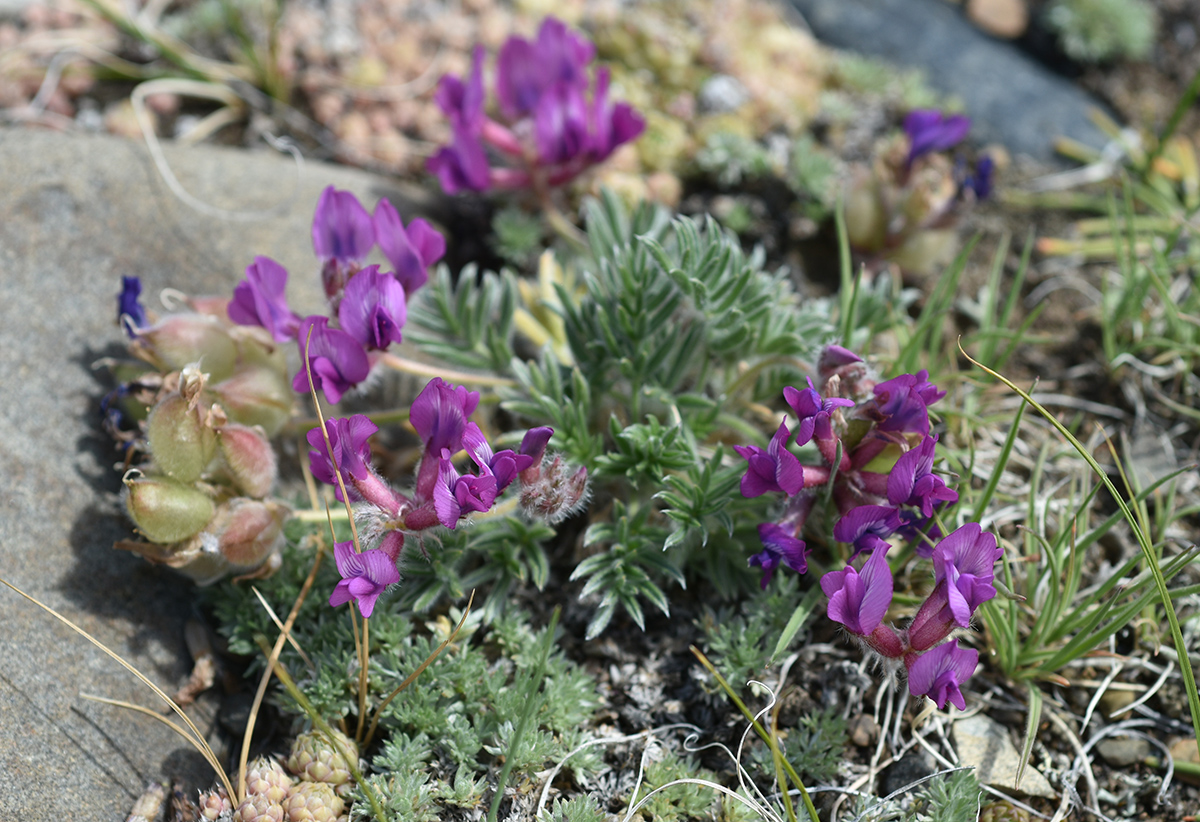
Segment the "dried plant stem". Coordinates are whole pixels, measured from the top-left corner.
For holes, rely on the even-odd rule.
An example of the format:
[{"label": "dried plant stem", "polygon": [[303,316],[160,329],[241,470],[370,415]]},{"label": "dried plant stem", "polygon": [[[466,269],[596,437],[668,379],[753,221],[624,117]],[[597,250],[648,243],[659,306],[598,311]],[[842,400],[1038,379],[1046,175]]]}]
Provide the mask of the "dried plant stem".
[{"label": "dried plant stem", "polygon": [[[710,673],[751,724],[758,735],[772,750],[773,756],[780,756],[780,762],[793,783],[797,787],[812,822],[819,822],[819,818],[810,796],[802,781],[790,763],[780,755],[777,739],[763,727],[733,690],[729,684],[708,659],[695,645],[689,647],[693,654]],[[781,784],[781,790],[787,787]]]},{"label": "dried plant stem", "polygon": [[187,725],[194,737],[184,735],[197,748],[217,774],[231,796],[234,795],[230,781],[216,756],[200,731],[179,705],[160,688],[132,665],[76,624],[45,604],[0,577],[0,582],[21,596],[39,607],[82,636],[133,674],[159,696]]},{"label": "dried plant stem", "polygon": [[379,361],[391,369],[405,373],[432,378],[439,377],[447,381],[465,384],[488,386],[517,386],[516,381],[508,378],[452,370],[439,366],[423,364],[385,352]]},{"label": "dried plant stem", "polygon": [[376,707],[368,730],[362,743],[363,748],[369,746],[374,737],[382,712],[391,701],[404,690],[427,668],[457,636],[463,627],[472,607],[475,591],[472,590],[467,606],[457,625],[448,638],[444,641],[410,674],[405,678],[397,688]]},{"label": "dried plant stem", "polygon": [[281,632],[269,654],[267,666],[260,679],[251,708],[243,737],[241,750],[239,755],[238,788],[237,798],[242,798],[245,790],[245,778],[250,746],[259,711],[273,670],[273,666],[282,650],[285,640],[290,640],[290,633],[301,607],[313,585],[324,554],[324,543],[318,538],[316,553],[312,567],[306,578],[286,620],[280,628]]}]

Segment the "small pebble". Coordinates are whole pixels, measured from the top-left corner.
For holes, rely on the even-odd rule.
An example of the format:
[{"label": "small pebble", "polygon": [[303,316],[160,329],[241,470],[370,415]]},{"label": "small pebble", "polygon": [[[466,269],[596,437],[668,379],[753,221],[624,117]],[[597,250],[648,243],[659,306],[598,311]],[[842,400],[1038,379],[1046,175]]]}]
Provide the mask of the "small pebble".
[{"label": "small pebble", "polygon": [[1096,749],[1100,756],[1110,765],[1116,767],[1127,767],[1142,761],[1152,753],[1150,743],[1143,739],[1131,737],[1106,738],[1097,744]]},{"label": "small pebble", "polygon": [[702,111],[712,113],[726,113],[735,111],[748,101],[750,97],[749,92],[740,80],[730,75],[718,74],[706,80],[699,91],[698,100],[699,106]]},{"label": "small pebble", "polygon": [[851,719],[849,726],[849,735],[852,742],[859,747],[870,747],[878,737],[879,728],[872,716],[861,714]]},{"label": "small pebble", "polygon": [[1025,32],[1029,22],[1029,12],[1023,0],[968,0],[966,8],[967,16],[973,23],[986,32],[996,37],[1004,39],[1015,39]]}]

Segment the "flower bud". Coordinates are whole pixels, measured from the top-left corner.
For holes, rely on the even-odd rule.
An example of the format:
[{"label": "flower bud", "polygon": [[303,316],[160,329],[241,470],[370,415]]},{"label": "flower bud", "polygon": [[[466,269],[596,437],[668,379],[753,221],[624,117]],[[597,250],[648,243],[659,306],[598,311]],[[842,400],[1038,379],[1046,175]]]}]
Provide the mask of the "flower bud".
[{"label": "flower bud", "polygon": [[275,453],[261,427],[253,427],[232,423],[216,429],[222,457],[235,484],[245,496],[261,499],[268,495],[277,477],[277,466]]},{"label": "flower bud", "polygon": [[163,472],[182,483],[191,483],[198,479],[216,453],[217,437],[202,408],[177,391],[163,397],[150,413],[147,428],[149,446],[157,467]]},{"label": "flower bud", "polygon": [[127,489],[126,505],[129,515],[141,532],[151,541],[164,544],[182,541],[198,534],[213,518],[215,510],[212,500],[203,492],[174,480],[163,477],[132,477],[127,476],[124,481]]},{"label": "flower bud", "polygon": [[172,314],[154,326],[140,333],[130,345],[131,352],[163,371],[178,370],[198,361],[202,370],[211,375],[213,380],[222,380],[232,374],[237,359],[237,349],[232,338],[215,318],[198,314]]},{"label": "flower bud", "polygon": [[349,783],[351,776],[347,756],[357,760],[358,752],[353,740],[334,729],[333,734],[338,743],[334,747],[323,732],[313,731],[299,735],[293,745],[291,753],[286,762],[287,768],[301,780],[312,782],[320,782],[337,787]]},{"label": "flower bud", "polygon": [[531,516],[543,519],[552,524],[562,521],[579,510],[586,503],[588,495],[587,472],[586,466],[572,471],[572,465],[563,461],[561,455],[556,455],[549,464],[543,463],[536,479],[528,483],[522,476],[523,483],[520,498],[520,507]]},{"label": "flower bud", "polygon": [[232,421],[249,426],[260,425],[268,437],[273,436],[281,429],[291,413],[294,394],[290,383],[284,374],[265,366],[254,365],[239,368],[233,376],[210,388]]},{"label": "flower bud", "polygon": [[220,787],[213,790],[201,792],[197,802],[200,814],[199,818],[205,822],[217,822],[222,818],[230,818],[233,811],[232,805],[224,788]]},{"label": "flower bud", "polygon": [[260,756],[247,765],[246,782],[246,795],[263,796],[272,802],[283,803],[292,787],[292,780],[274,758]]},{"label": "flower bud", "polygon": [[333,786],[320,782],[301,782],[292,789],[291,793],[283,803],[287,822],[336,822],[341,815],[345,803],[335,792]]}]

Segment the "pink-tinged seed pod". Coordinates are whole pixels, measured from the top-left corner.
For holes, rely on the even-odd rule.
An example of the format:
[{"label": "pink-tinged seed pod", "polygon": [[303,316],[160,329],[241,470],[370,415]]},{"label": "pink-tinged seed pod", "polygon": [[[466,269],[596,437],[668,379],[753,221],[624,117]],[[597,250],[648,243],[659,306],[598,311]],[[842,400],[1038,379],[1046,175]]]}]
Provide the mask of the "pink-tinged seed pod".
[{"label": "pink-tinged seed pod", "polygon": [[290,382],[275,369],[262,366],[248,366],[239,369],[232,377],[212,386],[211,390],[232,421],[249,426],[260,425],[268,437],[277,434],[291,414],[294,395]]},{"label": "pink-tinged seed pod", "polygon": [[219,447],[227,468],[235,483],[245,496],[260,499],[268,495],[277,478],[277,465],[276,456],[262,428],[230,423],[217,429]]},{"label": "pink-tinged seed pod", "polygon": [[182,483],[190,483],[197,480],[214,457],[217,446],[217,437],[202,407],[189,401],[178,391],[164,396],[150,412],[147,428],[148,443],[158,469]]},{"label": "pink-tinged seed pod", "polygon": [[556,455],[549,463],[543,462],[538,476],[531,482],[523,482],[520,497],[520,507],[531,516],[543,519],[552,524],[562,521],[578,511],[586,504],[589,493],[586,467],[577,468],[564,461],[560,455]]},{"label": "pink-tinged seed pod", "polygon": [[151,541],[164,544],[182,541],[199,534],[212,519],[215,512],[213,501],[200,490],[165,477],[128,476],[123,480],[127,490],[126,501],[127,511],[140,531]]},{"label": "pink-tinged seed pod", "polygon": [[199,361],[200,369],[217,381],[225,379],[233,373],[237,357],[237,348],[229,334],[215,318],[199,314],[172,314],[140,334],[129,346],[132,353],[163,371],[176,371]]},{"label": "pink-tinged seed pod", "polygon": [[282,525],[289,512],[287,506],[274,502],[236,498],[221,505],[213,522],[208,531],[216,537],[219,552],[231,566],[231,570],[243,571],[257,568],[272,555],[282,532]]}]

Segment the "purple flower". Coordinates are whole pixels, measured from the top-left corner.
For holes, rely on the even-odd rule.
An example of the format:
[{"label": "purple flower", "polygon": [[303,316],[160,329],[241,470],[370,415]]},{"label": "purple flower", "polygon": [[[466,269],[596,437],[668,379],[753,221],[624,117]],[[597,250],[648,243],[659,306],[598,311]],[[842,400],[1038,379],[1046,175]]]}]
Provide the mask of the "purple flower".
[{"label": "purple flower", "polygon": [[470,391],[463,386],[454,386],[435,376],[425,387],[412,403],[410,414],[410,422],[423,441],[426,451],[436,455],[443,449],[448,449],[453,454],[463,448],[463,434],[466,429],[468,419],[478,406],[480,396],[479,392]]},{"label": "purple flower", "polygon": [[442,148],[428,160],[426,166],[429,171],[437,176],[444,191],[448,194],[454,194],[464,190],[483,191],[487,189],[490,181],[491,171],[479,134],[457,123],[453,128],[453,137],[451,145]]},{"label": "purple flower", "polygon": [[968,190],[972,191],[977,201],[982,201],[989,198],[992,190],[992,180],[994,169],[994,162],[991,156],[985,154],[977,160],[974,171],[965,177],[961,187],[963,191]]},{"label": "purple flower", "polygon": [[[136,330],[149,325],[144,308],[140,302],[142,287],[139,277],[133,276],[122,276],[122,289],[118,296],[118,320],[124,327],[127,335],[132,339],[136,339]],[[123,321],[128,316],[128,325]]]},{"label": "purple flower", "polygon": [[853,544],[855,555],[865,551],[877,552],[881,550],[885,551],[890,547],[886,539],[895,532],[900,523],[897,509],[889,506],[871,505],[859,505],[843,515],[835,525],[833,534],[836,541]]},{"label": "purple flower", "polygon": [[323,261],[335,261],[340,264],[361,263],[367,256],[375,243],[374,225],[369,214],[352,192],[336,190],[332,185],[323,190],[317,205],[312,226],[312,236],[315,253]]},{"label": "purple flower", "polygon": [[636,138],[642,134],[646,126],[645,120],[626,102],[612,104],[608,97],[610,75],[607,68],[601,67],[597,72],[593,97],[589,110],[589,148],[588,155],[591,162],[598,163],[610,156],[617,147]]},{"label": "purple flower", "polygon": [[[328,327],[328,318],[323,316],[309,316],[302,321],[298,334],[298,341],[302,363],[307,347],[312,374],[317,389],[323,391],[330,402],[335,403],[339,402],[343,394],[366,379],[370,370],[370,363],[360,343],[345,331]],[[293,380],[293,389],[298,392],[310,391],[308,369],[302,367]],[[311,328],[311,344],[307,343]]]},{"label": "purple flower", "polygon": [[391,264],[395,273],[395,277],[404,288],[408,298],[428,280],[427,269],[444,255],[446,248],[445,237],[422,218],[412,219],[406,230],[395,207],[386,199],[381,199],[375,208],[374,219],[377,241],[382,252]]},{"label": "purple flower", "polygon": [[946,582],[948,607],[959,627],[969,627],[971,616],[978,606],[996,595],[994,584],[994,565],[1003,552],[993,534],[983,532],[979,523],[967,523],[941,540],[933,550],[935,582]]},{"label": "purple flower", "polygon": [[762,567],[763,573],[760,584],[761,588],[766,589],[780,563],[801,575],[807,571],[807,552],[805,542],[797,538],[786,529],[775,523],[763,523],[758,526],[759,537],[765,549],[761,553],[751,556],[748,562],[751,567]]},{"label": "purple flower", "polygon": [[851,632],[860,636],[869,636],[880,626],[892,600],[894,582],[886,558],[887,548],[883,547],[874,551],[863,565],[861,573],[849,565],[842,571],[829,572],[822,577],[820,584],[829,601],[827,613],[829,618],[844,625]]},{"label": "purple flower", "polygon": [[352,600],[356,601],[363,618],[370,618],[377,599],[387,587],[400,581],[400,575],[393,560],[382,549],[373,549],[357,554],[352,541],[335,543],[334,555],[338,571],[342,578],[337,584],[329,600],[330,607],[337,607]]},{"label": "purple flower", "polygon": [[584,152],[589,145],[587,114],[582,92],[578,88],[565,84],[558,84],[541,95],[534,112],[534,135],[539,161],[546,166],[569,162]]},{"label": "purple flower", "polygon": [[852,407],[855,403],[849,399],[837,398],[823,399],[814,386],[812,379],[807,379],[808,388],[801,390],[788,386],[783,389],[784,398],[800,421],[796,433],[796,445],[801,446],[806,444],[812,439],[819,416],[827,420],[833,410],[838,407]]},{"label": "purple flower", "polygon": [[269,331],[276,342],[283,342],[295,338],[301,319],[288,307],[285,294],[288,272],[281,264],[266,256],[258,256],[245,272],[246,278],[235,287],[233,299],[227,307],[228,318],[239,325],[258,325]]},{"label": "purple flower", "polygon": [[563,22],[548,16],[542,23],[535,44],[519,36],[510,36],[501,49],[497,63],[496,90],[504,116],[514,119],[533,113],[546,90],[561,84],[583,90],[587,85],[587,66],[594,57],[595,48],[589,41],[569,30]]},{"label": "purple flower", "polygon": [[954,490],[947,488],[944,482],[932,472],[932,468],[937,436],[925,438],[919,446],[908,451],[898,458],[887,480],[887,499],[893,506],[907,505],[917,507],[925,518],[931,517],[936,506],[940,503],[957,501],[958,495]]},{"label": "purple flower", "polygon": [[[352,489],[354,480],[366,480],[370,475],[371,455],[368,440],[379,428],[369,419],[360,413],[347,418],[331,418],[326,421],[325,429],[332,447],[333,460],[325,443],[325,438],[320,428],[312,428],[305,437],[314,450],[309,451],[310,466],[313,476],[321,482],[338,487],[333,463],[335,458],[345,484]],[[338,501],[343,501],[339,488],[336,492]]]},{"label": "purple flower", "polygon": [[961,684],[972,676],[978,663],[978,652],[973,649],[960,649],[955,639],[919,655],[908,667],[909,691],[915,696],[927,696],[935,702],[939,709],[944,709],[948,701],[961,710],[965,710],[965,699],[960,689]]},{"label": "purple flower", "polygon": [[787,443],[790,435],[784,420],[765,450],[756,446],[734,446],[735,451],[748,460],[749,466],[741,482],[741,491],[744,497],[751,498],[770,492],[782,492],[789,496],[795,495],[804,485],[803,471],[798,459],[787,449]]},{"label": "purple flower", "polygon": [[903,127],[910,140],[910,149],[907,162],[910,164],[922,155],[936,151],[943,151],[956,145],[964,139],[969,131],[971,123],[968,117],[961,115],[945,116],[942,112],[932,109],[913,110],[906,116]]},{"label": "purple flower", "polygon": [[378,265],[372,265],[361,270],[349,280],[338,308],[338,317],[341,328],[368,350],[384,350],[393,342],[399,343],[402,338],[401,330],[407,318],[406,291],[392,274],[380,272]]},{"label": "purple flower", "polygon": [[450,449],[442,449],[437,480],[433,494],[435,509],[439,523],[453,530],[464,511],[485,512],[490,509],[498,493],[496,478],[486,466],[481,466],[484,472],[479,475],[460,475],[452,465]]},{"label": "purple flower", "polygon": [[929,433],[928,406],[944,397],[945,393],[928,381],[928,372],[923,369],[915,375],[904,374],[874,386],[876,409],[882,417],[876,426],[879,431],[916,433],[926,437]]},{"label": "purple flower", "polygon": [[516,478],[518,474],[534,464],[534,456],[523,453],[515,453],[508,448],[495,454],[479,428],[474,422],[468,422],[462,436],[463,445],[480,469],[495,476],[496,494],[500,493]]},{"label": "purple flower", "polygon": [[465,83],[457,77],[450,75],[444,75],[439,82],[438,88],[434,100],[455,126],[462,126],[469,130],[477,131],[484,117],[484,91],[482,75],[483,47],[478,45],[473,51],[471,71]]}]

